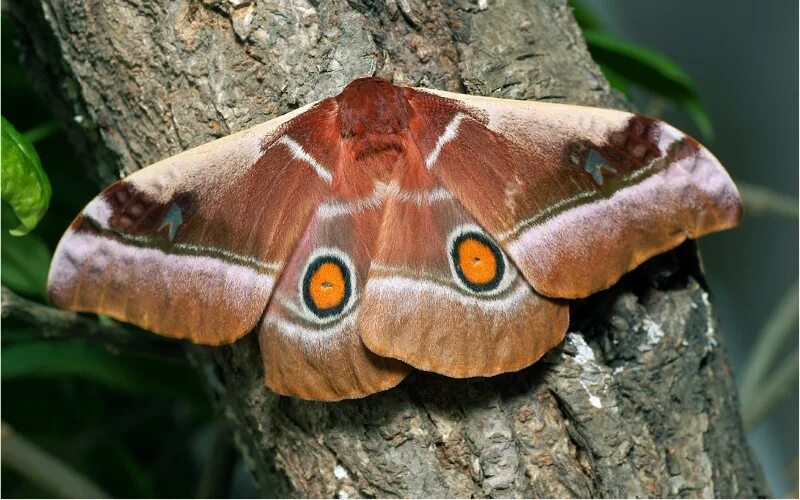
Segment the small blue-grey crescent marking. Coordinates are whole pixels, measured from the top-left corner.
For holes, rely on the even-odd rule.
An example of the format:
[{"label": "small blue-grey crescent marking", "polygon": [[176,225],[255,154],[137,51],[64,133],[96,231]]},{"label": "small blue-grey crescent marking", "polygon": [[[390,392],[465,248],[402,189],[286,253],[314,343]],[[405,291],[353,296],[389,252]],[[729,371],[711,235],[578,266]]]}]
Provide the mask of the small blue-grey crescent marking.
[{"label": "small blue-grey crescent marking", "polygon": [[179,227],[183,222],[181,210],[177,204],[173,202],[158,229],[160,231],[169,225],[169,230],[168,237],[170,241],[173,241]]},{"label": "small blue-grey crescent marking", "polygon": [[595,150],[591,149],[584,165],[584,169],[591,174],[598,185],[602,185],[604,179],[602,170],[604,169],[615,174],[617,171],[607,163],[603,157]]}]

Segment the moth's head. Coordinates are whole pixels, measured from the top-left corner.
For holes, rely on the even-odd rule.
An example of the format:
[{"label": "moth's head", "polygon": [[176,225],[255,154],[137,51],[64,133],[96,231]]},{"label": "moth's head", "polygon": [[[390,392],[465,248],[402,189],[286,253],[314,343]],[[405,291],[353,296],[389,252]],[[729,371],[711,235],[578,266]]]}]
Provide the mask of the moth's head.
[{"label": "moth's head", "polygon": [[401,134],[408,130],[410,108],[401,87],[395,86],[382,78],[374,77],[356,79],[345,87],[345,88],[335,99],[338,106],[338,121],[341,137],[345,139],[362,139],[370,137]]}]

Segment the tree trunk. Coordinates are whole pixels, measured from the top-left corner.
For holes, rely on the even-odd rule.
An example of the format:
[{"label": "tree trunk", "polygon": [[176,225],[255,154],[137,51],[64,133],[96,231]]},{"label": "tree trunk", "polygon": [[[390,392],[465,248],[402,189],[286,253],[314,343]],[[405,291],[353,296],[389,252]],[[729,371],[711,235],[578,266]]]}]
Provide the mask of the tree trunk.
[{"label": "tree trunk", "polygon": [[[318,497],[392,496],[413,497],[764,496],[767,492],[760,469],[744,439],[735,390],[692,242],[649,262],[612,289],[575,304],[567,339],[532,368],[488,379],[455,380],[418,371],[393,390],[359,400],[326,404],[276,396],[264,386],[258,345],[254,334],[224,348],[188,348],[228,422],[262,495],[287,493]],[[502,97],[624,108],[591,59],[565,0],[410,0],[364,1],[272,0],[139,1],[43,0],[39,2],[17,1],[12,7],[31,77],[68,124],[71,139],[87,157],[88,173],[104,183],[172,154],[256,124],[310,101],[335,94],[353,78],[376,74],[398,83]]]}]

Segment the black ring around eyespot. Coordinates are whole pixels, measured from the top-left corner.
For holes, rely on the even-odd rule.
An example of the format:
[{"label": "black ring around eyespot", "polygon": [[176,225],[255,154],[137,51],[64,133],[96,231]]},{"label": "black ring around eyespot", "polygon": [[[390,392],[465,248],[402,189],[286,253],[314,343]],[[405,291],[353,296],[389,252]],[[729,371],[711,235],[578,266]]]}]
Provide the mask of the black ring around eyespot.
[{"label": "black ring around eyespot", "polygon": [[[478,292],[487,292],[496,289],[502,281],[505,271],[505,262],[502,254],[499,248],[493,241],[483,234],[475,231],[469,231],[460,234],[454,239],[450,251],[450,255],[456,274],[465,286],[471,290]],[[496,262],[496,272],[494,278],[490,281],[483,284],[477,284],[470,281],[465,275],[460,265],[458,251],[461,244],[468,239],[474,239],[486,245],[492,253]]]},{"label": "black ring around eyespot", "polygon": [[[340,314],[346,306],[351,296],[352,290],[351,285],[350,270],[344,261],[338,257],[331,255],[321,255],[313,260],[308,266],[305,274],[303,278],[302,294],[304,303],[313,314],[320,318],[326,318]],[[332,263],[338,266],[341,270],[344,283],[344,291],[342,299],[336,306],[324,309],[317,307],[311,295],[311,281],[315,273],[320,267],[327,263]]]}]

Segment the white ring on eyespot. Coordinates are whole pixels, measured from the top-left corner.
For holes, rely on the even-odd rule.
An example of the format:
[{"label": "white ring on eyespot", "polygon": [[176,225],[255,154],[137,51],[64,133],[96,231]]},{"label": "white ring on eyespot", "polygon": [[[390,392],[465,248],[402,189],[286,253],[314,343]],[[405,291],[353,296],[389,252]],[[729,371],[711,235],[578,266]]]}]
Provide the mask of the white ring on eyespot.
[{"label": "white ring on eyespot", "polygon": [[[304,320],[321,325],[330,324],[346,316],[355,303],[357,298],[357,277],[354,264],[349,256],[338,248],[328,247],[320,247],[311,253],[307,258],[302,271],[299,276],[298,285],[298,300],[300,304],[300,309],[292,307],[291,311],[298,315]],[[321,318],[314,313],[307,305],[304,299],[304,283],[306,274],[312,262],[322,256],[332,256],[342,261],[350,281],[350,294],[345,305],[340,313],[325,318]]]},{"label": "white ring on eyespot", "polygon": [[[471,223],[467,223],[456,227],[449,235],[446,244],[446,249],[448,261],[450,267],[452,279],[461,290],[471,295],[482,297],[490,297],[498,295],[506,291],[515,281],[517,277],[517,273],[516,269],[509,261],[501,247],[480,226]],[[453,257],[455,241],[462,235],[468,233],[478,233],[494,243],[500,253],[503,263],[504,274],[500,281],[495,289],[486,291],[477,291],[469,287],[463,282],[456,269],[456,264]]]}]

